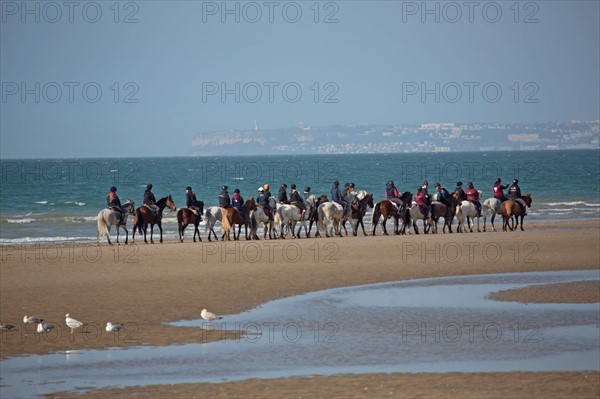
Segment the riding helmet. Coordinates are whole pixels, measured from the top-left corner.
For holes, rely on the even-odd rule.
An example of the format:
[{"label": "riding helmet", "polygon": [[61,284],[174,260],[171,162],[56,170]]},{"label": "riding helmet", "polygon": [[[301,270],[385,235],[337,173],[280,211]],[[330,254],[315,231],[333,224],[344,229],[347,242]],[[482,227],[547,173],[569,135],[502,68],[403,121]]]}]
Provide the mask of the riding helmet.
[{"label": "riding helmet", "polygon": [[457,187],[460,187],[464,184],[460,181],[458,181],[456,184]]},{"label": "riding helmet", "polygon": [[296,189],[296,185],[295,184],[291,184],[291,189]]},{"label": "riding helmet", "polygon": [[146,188],[148,189],[146,190],[149,190],[153,188],[153,185],[151,184],[147,184]]},{"label": "riding helmet", "polygon": [[339,180],[338,182],[337,180],[333,182],[334,186],[337,186],[335,187],[339,186]]},{"label": "riding helmet", "polygon": [[263,188],[265,189],[263,190],[269,190],[269,184],[264,184]]},{"label": "riding helmet", "polygon": [[441,187],[441,184],[438,182],[436,182],[434,186],[434,187],[438,188],[436,187]]},{"label": "riding helmet", "polygon": [[354,188],[355,188],[355,184],[354,183],[350,183],[349,186],[349,187]]},{"label": "riding helmet", "polygon": [[234,193],[238,193],[239,195],[240,191],[239,188],[236,188],[234,191]]},{"label": "riding helmet", "polygon": [[346,182],[344,186],[347,188],[351,185],[350,184],[349,182]]},{"label": "riding helmet", "polygon": [[467,187],[468,188],[473,188],[473,183],[472,182],[468,182]]},{"label": "riding helmet", "polygon": [[259,187],[258,190],[258,192],[264,192],[264,188],[263,187]]},{"label": "riding helmet", "polygon": [[116,192],[117,190],[117,188],[113,186],[110,188],[110,192]]},{"label": "riding helmet", "polygon": [[495,183],[500,183],[501,182],[501,178],[498,177],[498,179],[497,177]]},{"label": "riding helmet", "polygon": [[191,191],[192,190],[191,186],[187,186],[185,190],[188,191],[188,190]]},{"label": "riding helmet", "polygon": [[228,190],[228,186],[224,185],[223,187],[222,185],[222,190],[224,191]]},{"label": "riding helmet", "polygon": [[304,191],[306,192],[310,192],[311,190],[311,188],[307,186],[308,187],[305,187]]},{"label": "riding helmet", "polygon": [[281,187],[286,188],[287,188],[287,184],[283,183],[281,186]]},{"label": "riding helmet", "polygon": [[514,179],[513,182],[513,184],[518,184],[518,179]]},{"label": "riding helmet", "polygon": [[428,181],[424,181],[423,184],[423,185],[427,185],[428,187]]},{"label": "riding helmet", "polygon": [[422,192],[423,189],[422,186],[420,186],[417,188],[417,192]]}]

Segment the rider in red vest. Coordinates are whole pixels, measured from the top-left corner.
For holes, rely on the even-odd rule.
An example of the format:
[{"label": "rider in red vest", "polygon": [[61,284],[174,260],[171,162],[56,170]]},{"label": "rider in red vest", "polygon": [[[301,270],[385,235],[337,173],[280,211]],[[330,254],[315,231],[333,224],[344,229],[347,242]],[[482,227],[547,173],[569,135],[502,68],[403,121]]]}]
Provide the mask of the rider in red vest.
[{"label": "rider in red vest", "polygon": [[428,198],[423,189],[423,187],[418,187],[417,192],[415,195],[414,199],[416,203],[419,207],[422,213],[424,214],[425,218],[428,218],[429,208],[427,202],[428,204]]},{"label": "rider in red vest", "polygon": [[479,193],[474,187],[472,182],[467,183],[467,188],[465,192],[467,201],[470,201],[475,207],[477,211],[477,217],[481,217],[481,205],[479,199]]},{"label": "rider in red vest", "polygon": [[503,186],[502,184],[501,186],[501,179],[498,177],[495,182],[494,186],[492,187],[494,196],[494,198],[498,199],[502,202],[503,202],[509,199],[504,195],[503,190],[503,189],[507,189],[509,186],[508,184]]}]

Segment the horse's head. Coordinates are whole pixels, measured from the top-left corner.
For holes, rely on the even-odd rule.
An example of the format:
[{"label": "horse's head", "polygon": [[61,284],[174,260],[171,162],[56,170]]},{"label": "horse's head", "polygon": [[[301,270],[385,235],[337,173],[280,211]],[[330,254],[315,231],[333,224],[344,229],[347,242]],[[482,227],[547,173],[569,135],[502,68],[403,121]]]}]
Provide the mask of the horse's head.
[{"label": "horse's head", "polygon": [[166,198],[166,206],[172,211],[176,211],[176,206],[172,199],[172,196],[170,195],[169,194]]},{"label": "horse's head", "polygon": [[327,196],[326,194],[322,194],[319,198],[318,202],[317,200],[317,205],[318,205],[322,203],[327,202],[329,201]]},{"label": "horse's head", "polygon": [[275,210],[277,205],[277,201],[275,197],[271,196],[268,200],[269,205],[271,208],[271,209]]},{"label": "horse's head", "polygon": [[244,202],[243,207],[244,209],[249,210],[255,210],[256,208],[256,204],[255,200],[253,196],[252,195],[249,199]]},{"label": "horse's head", "polygon": [[364,201],[366,201],[366,203],[370,208],[374,208],[373,198],[373,194],[371,193],[370,193],[366,195],[365,196],[363,200]]},{"label": "horse's head", "polygon": [[131,213],[134,211],[135,207],[135,205],[134,200],[132,200],[130,199],[125,202],[122,207],[124,209],[128,212]]},{"label": "horse's head", "polygon": [[526,194],[521,196],[523,200],[529,208],[532,204],[532,199],[531,194]]}]

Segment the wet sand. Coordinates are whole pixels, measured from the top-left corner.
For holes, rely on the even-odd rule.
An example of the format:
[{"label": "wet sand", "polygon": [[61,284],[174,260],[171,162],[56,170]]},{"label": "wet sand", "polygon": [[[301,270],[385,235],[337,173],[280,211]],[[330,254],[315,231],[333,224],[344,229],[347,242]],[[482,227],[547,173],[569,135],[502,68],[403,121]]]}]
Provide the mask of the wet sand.
[{"label": "wet sand", "polygon": [[600,283],[597,281],[583,281],[577,282],[558,284],[540,285],[518,289],[504,290],[489,294],[489,299],[501,301],[509,301],[525,303],[596,303],[600,302]]},{"label": "wet sand", "polygon": [[[459,275],[577,269],[598,269],[600,264],[600,221],[526,224],[526,232],[420,235],[335,238],[219,243],[168,242],[151,245],[141,244],[113,246],[80,245],[1,247],[0,289],[0,321],[17,325],[14,331],[2,333],[1,358],[30,354],[39,354],[73,349],[200,342],[203,337],[198,329],[169,327],[161,323],[185,319],[197,319],[203,307],[222,315],[238,313],[271,300],[323,289],[362,284],[420,278]],[[24,314],[42,317],[58,327],[54,333],[40,336],[34,332],[36,326],[20,324]],[[66,312],[87,324],[71,335],[63,322]],[[107,321],[126,323],[127,331],[118,334],[106,333],[103,329]],[[323,396],[337,384],[322,383]],[[598,376],[596,372],[593,378],[598,386]]]}]

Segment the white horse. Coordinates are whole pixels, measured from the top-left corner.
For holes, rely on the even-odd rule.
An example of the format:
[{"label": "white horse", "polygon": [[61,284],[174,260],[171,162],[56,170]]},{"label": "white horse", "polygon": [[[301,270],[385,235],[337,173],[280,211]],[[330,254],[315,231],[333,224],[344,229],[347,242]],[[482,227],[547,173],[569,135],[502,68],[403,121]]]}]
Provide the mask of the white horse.
[{"label": "white horse", "polygon": [[99,212],[97,224],[98,226],[97,239],[97,243],[99,246],[99,239],[101,235],[106,236],[109,244],[113,245],[110,239],[110,230],[112,225],[116,226],[117,234],[117,243],[119,243],[119,228],[122,227],[126,233],[126,237],[125,244],[128,244],[128,230],[126,226],[127,218],[129,214],[135,212],[135,205],[133,200],[129,200],[120,207],[125,211],[122,217],[123,224],[119,224],[119,220],[115,211],[109,208],[104,209]]},{"label": "white horse", "polygon": [[[300,238],[300,233],[303,226],[308,237],[308,230],[306,225],[311,207],[316,203],[316,195],[311,195],[303,201],[305,211],[303,216],[301,209],[294,205],[280,204],[277,208],[275,216],[275,225],[280,227],[280,238],[285,238],[286,233],[283,229],[287,230],[291,228],[292,236],[294,238]],[[295,232],[295,227],[298,221],[301,225],[296,236]]]},{"label": "white horse", "polygon": [[[266,239],[267,232],[269,235],[269,239],[278,238],[275,226],[274,221],[269,219],[265,212],[263,208],[259,206],[256,210],[252,211],[250,217],[254,218],[253,228],[251,229],[250,236],[254,239],[258,240],[259,238],[257,235],[257,230],[259,223],[263,223],[264,229],[264,233],[263,238]],[[272,211],[270,212],[277,212],[277,202],[275,197],[270,197],[268,201]]]},{"label": "white horse", "polygon": [[475,217],[477,221],[477,231],[480,232],[479,223],[480,223],[477,210],[473,204],[469,201],[465,200],[458,204],[456,209],[456,213],[455,215],[458,221],[457,232],[466,232],[464,225],[465,220],[466,220],[470,232],[473,232],[473,229],[471,225],[471,222]]},{"label": "white horse", "polygon": [[[419,234],[417,223],[418,220],[423,220],[424,232],[426,235],[430,230],[432,226],[433,222],[431,218],[431,212],[427,218],[421,211],[417,203],[413,201],[411,207],[409,211],[411,220],[412,220],[412,225],[414,230],[416,234]],[[410,233],[410,226],[408,230]]]},{"label": "white horse", "polygon": [[482,213],[484,221],[483,231],[486,231],[486,225],[487,217],[491,214],[491,222],[494,233],[496,230],[494,226],[494,221],[496,214],[501,214],[501,201],[496,198],[490,198],[486,199],[482,205]]},{"label": "white horse", "polygon": [[205,213],[206,223],[205,229],[208,234],[208,240],[211,241],[211,232],[218,242],[218,237],[215,232],[214,229],[216,222],[221,222],[222,218],[222,212],[220,206],[212,206],[207,209]]},{"label": "white horse", "polygon": [[319,231],[323,230],[326,237],[330,237],[333,235],[328,233],[332,227],[334,234],[341,237],[340,225],[345,216],[343,207],[339,204],[332,201],[328,201],[321,204],[318,208],[318,220],[317,227]]}]

